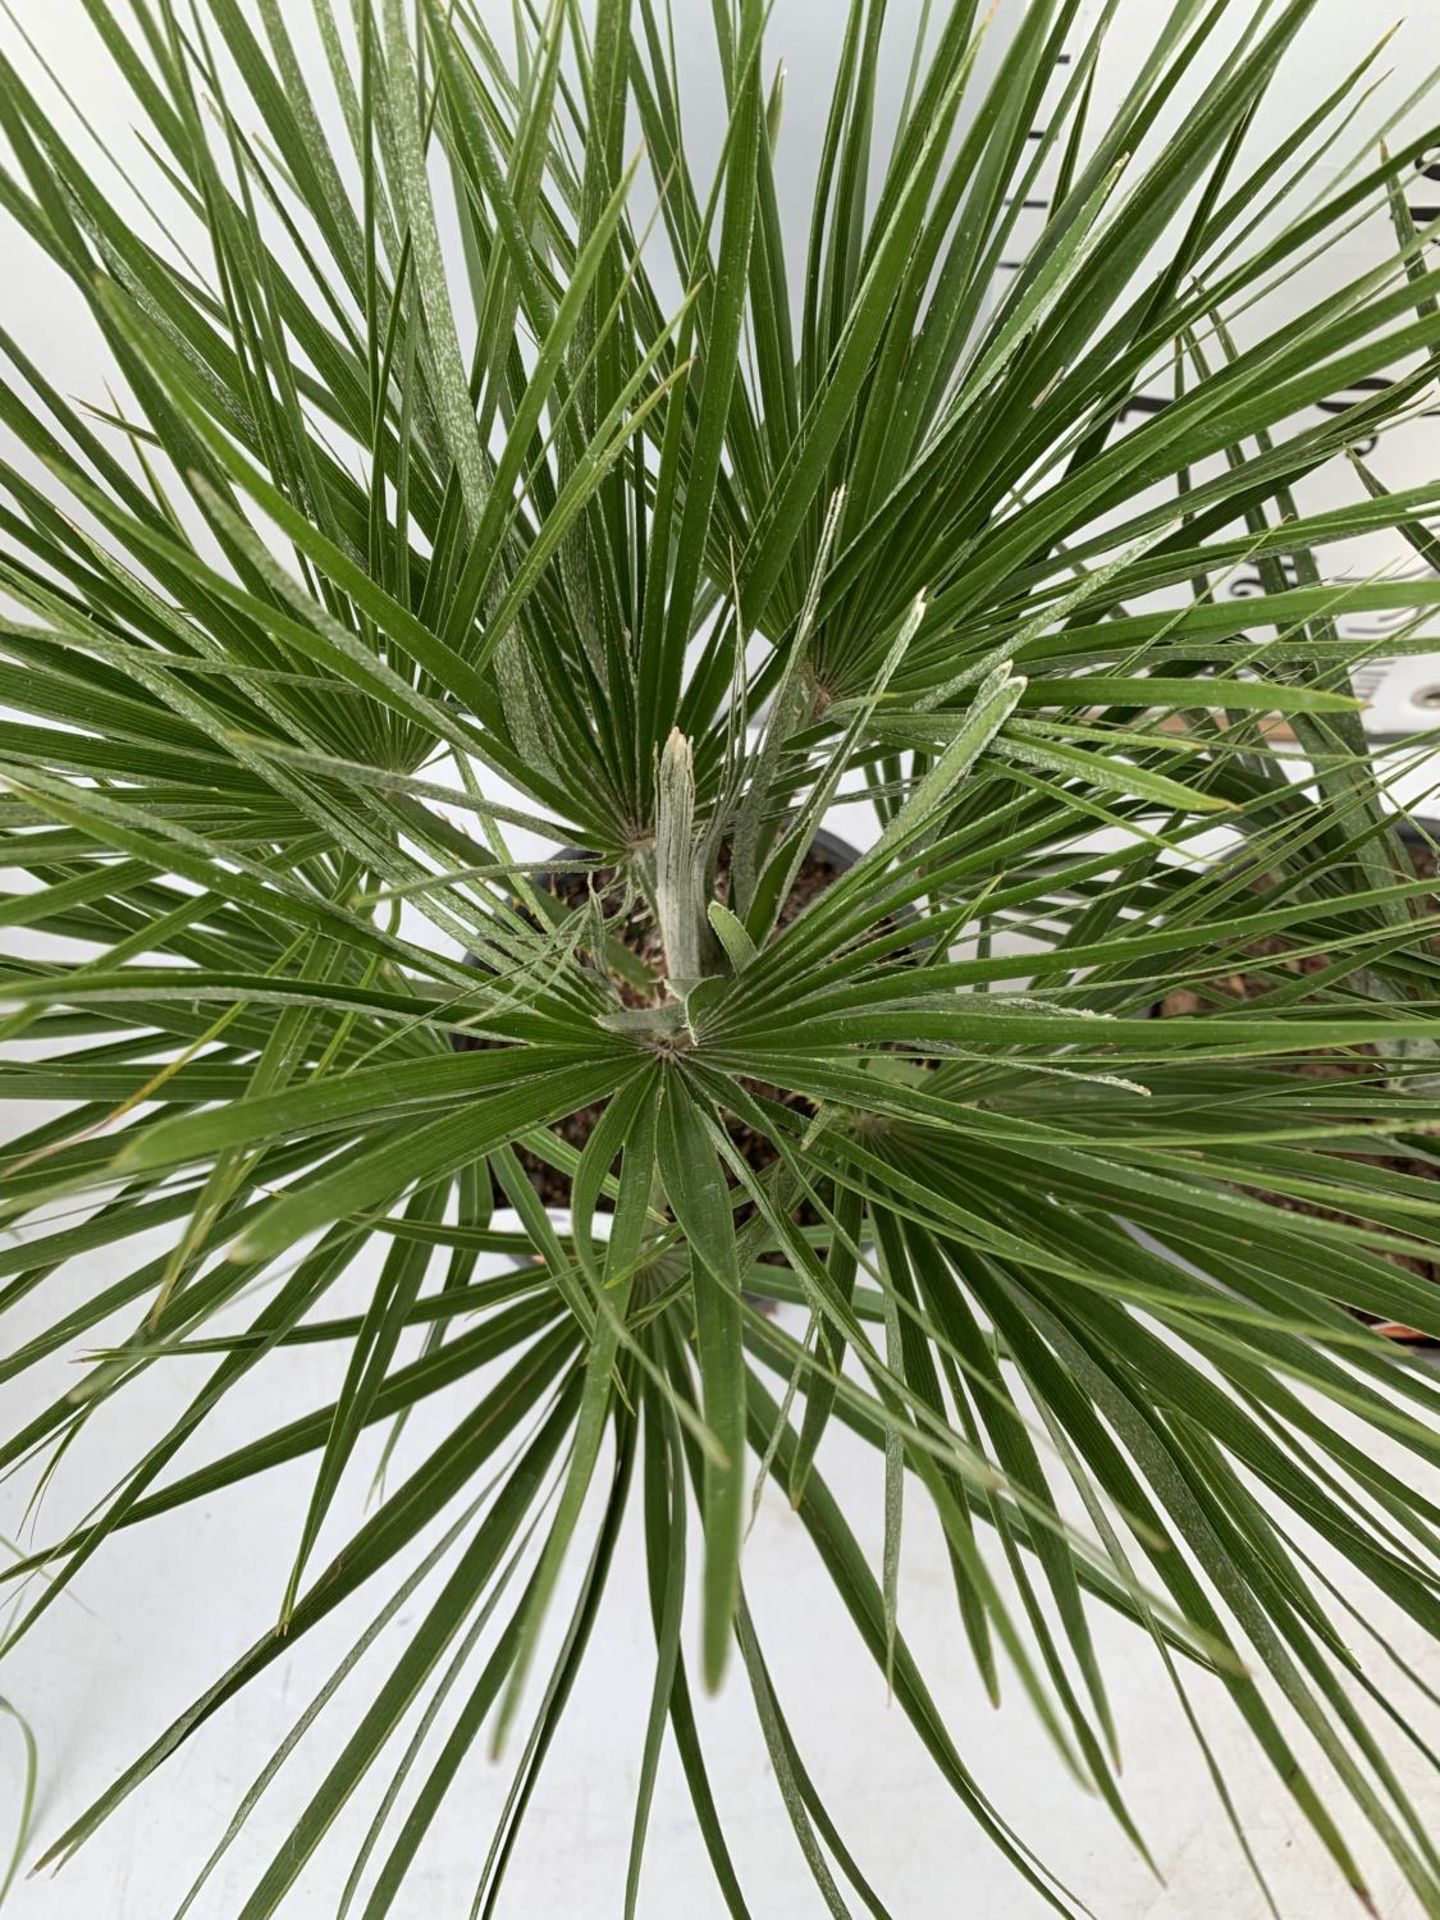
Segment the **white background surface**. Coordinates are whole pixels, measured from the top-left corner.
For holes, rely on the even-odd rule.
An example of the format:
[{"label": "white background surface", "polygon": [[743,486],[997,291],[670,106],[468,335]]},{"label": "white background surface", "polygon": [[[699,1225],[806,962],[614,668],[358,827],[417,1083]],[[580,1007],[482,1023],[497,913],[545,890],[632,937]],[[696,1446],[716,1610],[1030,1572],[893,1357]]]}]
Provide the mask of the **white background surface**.
[{"label": "white background surface", "polygon": [[[303,1460],[225,1498],[201,1503],[114,1541],[11,1660],[0,1686],[32,1720],[41,1750],[40,1836],[47,1841],[275,1617],[309,1488],[313,1462]],[[1130,1801],[1166,1879],[1160,1885],[1139,1863],[1105,1811],[1070,1787],[1015,1691],[996,1715],[973,1684],[937,1531],[914,1499],[907,1515],[901,1618],[966,1758],[1000,1808],[1103,1920],[1247,1920],[1263,1912],[1160,1668],[1139,1636],[1097,1613],[1096,1629],[1116,1697]],[[760,1634],[801,1748],[850,1845],[898,1920],[1028,1920],[1044,1911],[967,1821],[886,1696],[783,1498],[769,1497],[751,1536],[746,1576]],[[341,1611],[213,1721],[55,1880],[22,1882],[11,1898],[15,1920],[161,1920],[173,1910],[252,1778],[388,1592],[378,1587]],[[623,1536],[591,1652],[525,1826],[499,1912],[539,1920],[607,1920],[621,1911],[629,1820],[654,1656],[636,1525]],[[785,1920],[821,1910],[788,1829],[743,1682],[700,1708],[715,1789],[755,1920]],[[369,1699],[426,1600],[422,1592],[389,1630],[277,1782],[193,1911],[204,1920],[233,1920],[289,1823]],[[1202,1713],[1286,1913],[1320,1918],[1357,1910],[1225,1704],[1198,1688]],[[465,1915],[509,1777],[475,1747],[396,1909],[402,1920]],[[39,1539],[74,1521],[188,1398],[201,1377],[175,1366],[100,1415],[61,1469],[38,1517]],[[103,364],[78,304],[8,231],[0,235],[6,323],[72,391],[102,399]],[[722,1916],[677,1763],[666,1752],[639,1907],[646,1920]],[[335,1357],[307,1348],[277,1358],[217,1416],[186,1466],[327,1400],[335,1385]],[[20,17],[119,152],[127,151],[128,102],[110,87],[77,0],[20,1]],[[1303,39],[1257,142],[1314,102],[1385,24],[1357,0],[1330,0]],[[769,46],[790,56],[788,127],[802,152],[824,113],[811,62],[836,39],[840,7],[828,0],[780,4]],[[283,1911],[299,1917],[330,1915],[387,1775],[381,1768],[344,1814]],[[881,1493],[874,1457],[841,1435],[826,1469],[878,1567]],[[122,1269],[100,1252],[42,1291],[24,1335],[140,1259],[142,1249],[127,1242]],[[1437,0],[1422,0],[1393,45],[1399,86],[1409,87],[1440,50]],[[406,1463],[442,1441],[475,1392],[470,1383],[419,1408],[406,1435]],[[74,1376],[59,1358],[4,1391],[3,1427],[11,1431]],[[314,1562],[353,1529],[378,1439],[373,1432]],[[1393,1872],[1376,1863],[1373,1883],[1382,1920],[1412,1913]],[[675,0],[682,31],[681,48],[705,42],[709,0]],[[1386,1740],[1440,1824],[1440,1792],[1391,1734]],[[0,1825],[19,1764],[13,1733],[0,1723]],[[1127,24],[1133,56],[1162,12],[1159,0],[1135,0]],[[26,1488],[0,1487],[0,1529],[21,1531]],[[1433,1654],[1415,1628],[1396,1626],[1396,1639],[1435,1676]],[[354,1306],[364,1275],[351,1275],[334,1312]],[[19,57],[15,28],[0,20],[0,44]],[[1440,1714],[1418,1731],[1440,1740]]]}]

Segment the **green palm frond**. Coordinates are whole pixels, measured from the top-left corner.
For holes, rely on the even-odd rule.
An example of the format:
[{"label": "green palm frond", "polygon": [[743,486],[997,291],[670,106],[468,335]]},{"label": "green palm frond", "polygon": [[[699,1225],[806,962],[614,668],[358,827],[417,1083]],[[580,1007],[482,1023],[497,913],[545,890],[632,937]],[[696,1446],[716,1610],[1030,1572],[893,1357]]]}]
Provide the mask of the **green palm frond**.
[{"label": "green palm frond", "polygon": [[[1397,1687],[1311,1555],[1433,1634],[1440,1600],[1440,1384],[1369,1322],[1439,1334],[1440,915],[1393,827],[1394,762],[1366,750],[1348,619],[1385,615],[1388,655],[1417,651],[1436,608],[1440,482],[1387,484],[1384,440],[1435,404],[1440,268],[1405,199],[1440,129],[1368,143],[1379,46],[1291,134],[1261,148],[1247,136],[1318,0],[1166,0],[1138,72],[1102,125],[1093,104],[1118,1],[1027,0],[1008,40],[973,0],[934,7],[897,118],[876,97],[884,5],[847,8],[802,258],[780,212],[790,161],[763,0],[524,2],[503,35],[475,0],[317,0],[305,28],[276,0],[84,0],[126,98],[151,220],[137,220],[11,26],[0,39],[0,192],[15,249],[68,279],[106,350],[111,390],[69,399],[41,343],[0,333],[0,927],[1,1098],[43,1105],[8,1147],[0,1204],[1,1381],[67,1354],[79,1380],[3,1430],[0,1463],[37,1479],[154,1368],[199,1359],[183,1412],[114,1471],[106,1498],[1,1568],[17,1644],[121,1531],[301,1460],[314,1478],[283,1594],[257,1593],[255,1643],[49,1846],[58,1863],[253,1679],[362,1589],[370,1623],[246,1797],[205,1876],[339,1687],[371,1693],[247,1898],[243,1920],[284,1912],[313,1852],[370,1770],[388,1784],[343,1900],[369,1920],[391,1912],[466,1754],[489,1739],[516,1768],[473,1908],[489,1915],[620,1552],[643,1549],[656,1638],[627,1883],[596,1898],[634,1913],[661,1753],[673,1741],[728,1911],[769,1911],[741,1886],[710,1787],[693,1687],[744,1682],[821,1911],[890,1911],[839,1832],[787,1718],[784,1648],[762,1644],[745,1596],[746,1526],[757,1484],[790,1499],[872,1662],[962,1808],[1056,1912],[1083,1910],[969,1766],[904,1634],[903,1525],[918,1500],[941,1524],[962,1640],[986,1689],[1022,1692],[1068,1766],[1136,1842],[1095,1618],[1118,1614],[1150,1648],[1203,1746],[1187,1680],[1220,1685],[1321,1845],[1362,1896],[1350,1814],[1371,1827],[1424,1912],[1440,1915],[1440,1851],[1371,1720]],[[335,1396],[196,1461],[189,1445],[279,1350],[320,1342],[341,1355]],[[704,16],[727,130],[713,173],[697,168],[674,43]],[[825,1469],[836,1422],[875,1450],[883,1548],[875,1566]],[[825,816],[859,794],[874,810],[872,840],[800,910],[791,897]],[[371,1508],[336,1546],[370,1427],[387,1434]],[[427,1452],[405,1420],[442,1391],[459,1418]],[[1326,290],[1280,324],[1268,300],[1320,261]],[[378,1678],[360,1656],[413,1599],[405,1647]],[[1360,563],[1377,534],[1426,564],[1416,573]],[[1361,269],[1345,240],[1367,222],[1385,247]],[[1236,972],[1264,977],[1255,1005],[1226,993]],[[100,1248],[105,1284],[68,1280]]]}]

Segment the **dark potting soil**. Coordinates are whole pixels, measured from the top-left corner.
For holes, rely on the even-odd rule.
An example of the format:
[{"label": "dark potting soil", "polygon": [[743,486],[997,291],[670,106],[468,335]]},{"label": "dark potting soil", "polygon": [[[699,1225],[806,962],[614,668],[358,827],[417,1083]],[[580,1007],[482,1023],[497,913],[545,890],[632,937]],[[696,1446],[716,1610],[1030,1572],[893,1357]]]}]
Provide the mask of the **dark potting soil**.
[{"label": "dark potting soil", "polygon": [[[1266,963],[1264,968],[1244,969],[1208,983],[1204,993],[1185,987],[1166,995],[1153,1010],[1159,1018],[1209,1013],[1235,1002],[1260,1003],[1283,982],[1277,976],[1305,976],[1321,973],[1331,962],[1325,954],[1290,955],[1284,936],[1269,934],[1245,949],[1246,958]],[[1336,1080],[1373,1074],[1377,1051],[1368,1045],[1330,1054],[1323,1051],[1286,1063],[1286,1070],[1311,1079]],[[1429,1160],[1400,1155],[1355,1154],[1343,1156],[1359,1163],[1431,1181],[1440,1181],[1440,1166]],[[1291,1196],[1262,1192],[1257,1195],[1276,1207],[1312,1218],[1357,1225],[1356,1216]],[[1424,1248],[1413,1255],[1392,1252],[1387,1255],[1398,1267],[1423,1279],[1440,1283],[1440,1261]],[[1427,844],[1405,841],[1417,878],[1436,878],[1440,873],[1440,858]],[[1387,1325],[1383,1330],[1399,1339],[1434,1345],[1408,1328]],[[1435,902],[1427,899],[1421,903],[1427,913],[1435,910]]]},{"label": "dark potting soil", "polygon": [[[597,894],[611,934],[646,965],[659,969],[665,959],[659,931],[643,901],[632,900],[628,910],[613,867],[546,874],[539,883],[568,908],[582,907],[590,890]],[[824,846],[812,846],[778,915],[778,927],[786,926],[839,876],[849,862],[833,856]],[[517,1158],[545,1206],[566,1209],[571,1201],[571,1176],[523,1147],[516,1147]],[[730,1136],[748,1165],[761,1173],[779,1158],[772,1142],[730,1116],[726,1122]],[[577,1151],[584,1148],[604,1108],[597,1105],[577,1110],[550,1130]],[[613,972],[609,975],[625,1003],[635,1007],[658,1004],[663,997],[663,985],[650,994]],[[806,1109],[803,1098],[757,1081],[748,1090],[788,1107]],[[728,854],[724,850],[717,859],[716,892],[724,899],[728,881]],[[496,1043],[461,1035],[454,1039],[458,1050],[484,1049]],[[818,1224],[812,1209],[803,1205],[794,1216],[801,1225]],[[735,1215],[741,1223],[755,1210],[748,1201]],[[505,1198],[496,1188],[496,1204],[505,1205]],[[601,1199],[600,1209],[608,1209],[609,1202]]]}]

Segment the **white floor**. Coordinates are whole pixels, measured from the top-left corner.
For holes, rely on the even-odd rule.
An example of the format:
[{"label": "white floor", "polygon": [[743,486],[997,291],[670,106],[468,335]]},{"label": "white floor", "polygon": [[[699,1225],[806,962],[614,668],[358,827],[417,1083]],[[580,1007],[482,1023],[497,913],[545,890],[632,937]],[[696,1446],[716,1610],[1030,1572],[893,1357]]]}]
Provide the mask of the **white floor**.
[{"label": "white floor", "polygon": [[[31,1719],[41,1752],[38,1840],[46,1843],[274,1618],[313,1470],[313,1459],[115,1539],[9,1659],[2,1689]],[[1015,1689],[998,1714],[979,1697],[955,1622],[949,1576],[936,1533],[916,1498],[907,1517],[901,1617],[966,1757],[1003,1810],[1102,1920],[1259,1920],[1265,1909],[1228,1834],[1200,1759],[1148,1644],[1116,1620],[1097,1618],[1125,1749],[1127,1793],[1166,1880],[1154,1881],[1102,1809],[1068,1783]],[[867,1659],[783,1497],[768,1497],[749,1541],[748,1582],[757,1624],[794,1730],[854,1852],[897,1920],[1027,1920],[1046,1911],[982,1839],[937,1777]],[[391,1589],[377,1582],[217,1717],[55,1877],[17,1883],[5,1920],[164,1920],[174,1909],[256,1773]],[[653,1659],[638,1526],[622,1538],[607,1604],[497,1909],[508,1920],[606,1920],[621,1913],[631,1808]],[[741,1675],[701,1710],[714,1782],[754,1920],[781,1920],[824,1911],[794,1846]],[[265,1865],[379,1682],[421,1605],[421,1595],[367,1657],[276,1782],[193,1910],[197,1920],[235,1920]],[[1285,1914],[1325,1918],[1359,1911],[1223,1703],[1199,1688],[1203,1712]],[[509,1778],[477,1745],[395,1911],[403,1920],[464,1919]],[[63,1465],[40,1513],[39,1538],[78,1518],[115,1470],[195,1390],[198,1361],[153,1371],[123,1419],[103,1415]],[[677,1762],[666,1754],[639,1909],[645,1920],[723,1916]],[[300,1349],[265,1367],[260,1391],[224,1410],[185,1460],[220,1451],[329,1397],[334,1365],[319,1349]],[[281,1911],[297,1920],[331,1915],[387,1776],[379,1774],[347,1808]],[[878,1566],[881,1493],[868,1452],[842,1436],[828,1465]],[[410,1424],[403,1457],[412,1461],[444,1438],[474,1393],[467,1386],[426,1405]],[[6,1390],[7,1429],[75,1377],[58,1361]],[[1382,1860],[1372,1884],[1382,1920],[1418,1913]],[[20,1743],[0,1724],[0,1822],[13,1807]],[[1440,1782],[1398,1754],[1422,1801],[1440,1819]],[[21,1490],[0,1487],[0,1532],[20,1530]],[[327,1530],[317,1568],[356,1522],[359,1498]],[[1435,1656],[1412,1627],[1398,1638],[1433,1675]],[[99,1255],[75,1284],[92,1286],[114,1268]],[[363,1495],[373,1444],[354,1482]],[[1418,1731],[1440,1737],[1440,1714]]]}]

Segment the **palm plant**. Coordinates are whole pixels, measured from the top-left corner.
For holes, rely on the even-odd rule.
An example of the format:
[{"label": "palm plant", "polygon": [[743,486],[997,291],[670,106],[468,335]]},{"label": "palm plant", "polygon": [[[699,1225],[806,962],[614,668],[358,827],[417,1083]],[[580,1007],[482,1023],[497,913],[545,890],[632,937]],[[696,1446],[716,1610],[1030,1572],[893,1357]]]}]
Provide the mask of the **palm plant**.
[{"label": "palm plant", "polygon": [[[976,0],[937,8],[892,126],[876,102],[881,0],[849,5],[803,260],[788,257],[777,186],[786,146],[762,0],[686,0],[684,30],[711,23],[728,127],[713,181],[694,173],[669,16],[659,0],[523,0],[498,38],[476,0],[314,0],[315,59],[281,0],[84,0],[141,123],[155,227],[140,227],[13,63],[0,57],[6,215],[79,289],[114,365],[114,392],[82,404],[6,333],[0,535],[4,924],[40,937],[4,963],[5,1098],[61,1103],[10,1145],[2,1194],[6,1380],[60,1352],[85,1364],[0,1446],[4,1467],[48,1466],[149,1372],[201,1356],[203,1384],[77,1523],[11,1561],[12,1642],[32,1631],[116,1532],[302,1459],[314,1490],[285,1593],[257,1596],[258,1639],[49,1849],[61,1861],[240,1690],[362,1588],[383,1617],[423,1593],[417,1621],[243,1909],[278,1913],[328,1826],[372,1767],[389,1783],[345,1903],[388,1914],[468,1749],[530,1727],[473,1910],[489,1914],[619,1550],[646,1556],[656,1649],[623,1912],[633,1913],[660,1753],[673,1739],[728,1911],[750,1913],[711,1793],[691,1686],[744,1674],[785,1809],[826,1911],[882,1913],[784,1719],[784,1648],[762,1651],[742,1586],[742,1535],[758,1482],[791,1500],[871,1659],[967,1814],[1058,1912],[1078,1909],[969,1769],[905,1639],[899,1550],[907,1499],[931,1504],[947,1542],[959,1632],[992,1693],[1004,1670],[1127,1831],[1094,1611],[1125,1616],[1188,1712],[1190,1676],[1218,1678],[1321,1843],[1363,1895],[1335,1794],[1374,1828],[1427,1913],[1440,1913],[1440,1854],[1365,1714],[1405,1715],[1364,1631],[1374,1599],[1433,1629],[1440,1587],[1437,1384],[1365,1320],[1440,1332],[1440,1299],[1415,1266],[1437,1256],[1434,916],[1399,847],[1361,728],[1344,616],[1399,610],[1403,653],[1440,591],[1430,572],[1367,573],[1353,543],[1384,532],[1433,562],[1440,481],[1394,492],[1353,451],[1414,417],[1434,394],[1440,286],[1404,197],[1437,134],[1354,150],[1380,49],[1258,158],[1245,135],[1316,0],[1171,0],[1113,116],[1089,113],[1114,0],[1082,31],[1077,0],[1033,0],[996,58]],[[335,1399],[196,1464],[211,1415],[282,1348],[319,1341],[344,1356]],[[837,1422],[883,1458],[883,1556],[873,1569],[823,1469]],[[786,902],[838,794],[873,802],[874,843],[792,916]],[[1385,254],[1270,331],[1263,299],[1377,218]],[[1274,974],[1263,1004],[1148,1018],[1171,988],[1206,992],[1242,963]],[[472,1405],[435,1451],[412,1453],[406,1411],[465,1382]],[[377,1422],[391,1472],[348,1539],[330,1539]],[[76,1300],[64,1274],[100,1246],[114,1276]],[[575,1607],[544,1685],[541,1627],[570,1593]],[[1344,505],[1308,505],[1310,477],[1334,466]],[[420,1703],[445,1740],[396,1742]],[[563,1213],[542,1203],[537,1164],[568,1183]],[[1129,419],[1128,396],[1160,381],[1170,402]],[[1048,208],[1029,244],[1020,223],[1043,178]],[[363,1267],[363,1311],[326,1308]],[[1317,1534],[1351,1585],[1321,1578]],[[1185,88],[1224,41],[1198,105]],[[1217,820],[1247,851],[1213,858]]]}]

